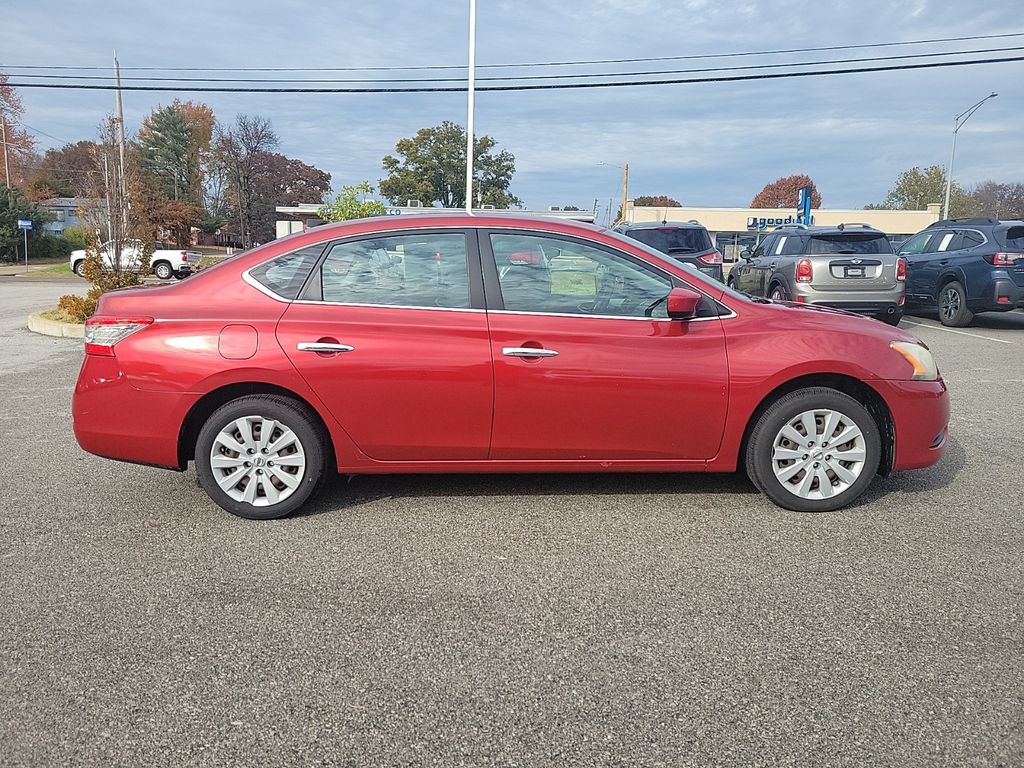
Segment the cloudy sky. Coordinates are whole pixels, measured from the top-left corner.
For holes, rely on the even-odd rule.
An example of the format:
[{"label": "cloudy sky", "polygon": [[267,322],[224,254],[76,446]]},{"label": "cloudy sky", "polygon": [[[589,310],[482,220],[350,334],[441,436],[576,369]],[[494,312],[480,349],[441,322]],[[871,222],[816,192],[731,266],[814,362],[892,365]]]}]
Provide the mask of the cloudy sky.
[{"label": "cloudy sky", "polygon": [[[518,160],[513,190],[531,209],[570,203],[586,209],[620,195],[621,171],[598,163],[630,164],[631,195],[668,194],[691,206],[744,206],[767,181],[801,171],[813,176],[827,207],[859,207],[882,199],[902,168],[948,163],[953,116],[994,90],[1000,93],[961,130],[955,171],[958,183],[1024,181],[1024,62],[952,68],[746,82],[477,94],[476,132],[490,134]],[[465,64],[468,0],[365,2],[105,1],[101,3],[5,3],[0,34],[0,69],[17,81],[16,65],[108,66],[115,47],[123,67],[381,67]],[[478,64],[685,56],[1024,32],[1019,0],[774,2],[689,0],[585,0],[568,4],[521,0],[478,0]],[[280,151],[330,171],[335,185],[382,178],[380,161],[398,139],[448,118],[465,124],[465,94],[210,94],[180,94],[210,104],[221,120],[245,111],[269,117],[281,139]],[[113,106],[113,93],[22,89],[26,123],[47,135],[36,135],[41,149],[95,136],[97,126]],[[560,67],[558,72],[618,72],[797,62],[956,50],[1024,47],[1023,36],[957,43],[739,58]],[[130,130],[158,104],[171,102],[173,94],[130,92],[123,97]],[[313,73],[293,77],[392,77],[394,73]],[[542,71],[481,68],[479,77]],[[1022,49],[972,57],[1020,57]],[[275,77],[265,73],[219,73],[226,77]],[[460,77],[457,70],[408,74]]]}]

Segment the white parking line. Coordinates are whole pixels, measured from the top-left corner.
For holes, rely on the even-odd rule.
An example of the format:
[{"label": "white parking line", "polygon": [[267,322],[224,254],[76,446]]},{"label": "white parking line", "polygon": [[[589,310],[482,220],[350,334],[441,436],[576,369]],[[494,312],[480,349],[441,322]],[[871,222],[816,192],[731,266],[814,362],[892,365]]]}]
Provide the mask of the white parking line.
[{"label": "white parking line", "polygon": [[940,325],[935,325],[924,323],[910,321],[905,319],[901,321],[910,325],[919,326],[934,329],[981,339],[999,343],[1010,344],[1014,343],[1008,340],[985,336],[980,334],[966,332],[953,329]]}]

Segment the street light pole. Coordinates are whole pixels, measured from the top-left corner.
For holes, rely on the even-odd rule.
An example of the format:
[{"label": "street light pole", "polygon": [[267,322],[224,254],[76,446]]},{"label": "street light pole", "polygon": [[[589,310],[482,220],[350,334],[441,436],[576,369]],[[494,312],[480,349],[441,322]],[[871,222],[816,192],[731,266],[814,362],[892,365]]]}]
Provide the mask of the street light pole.
[{"label": "street light pole", "polygon": [[623,171],[623,188],[621,209],[619,219],[616,220],[616,224],[623,220],[626,214],[626,205],[628,197],[629,167],[627,162],[622,166],[602,161],[598,165],[608,166],[618,168]]},{"label": "street light pole", "polygon": [[469,17],[468,66],[467,136],[465,205],[467,213],[472,213],[474,158],[474,101],[476,46],[476,0],[470,0]]},{"label": "street light pole", "polygon": [[954,123],[953,138],[950,161],[947,174],[943,212],[943,219],[949,219],[949,209],[956,145],[958,131],[983,104],[990,99],[995,98],[998,94],[993,92],[963,112],[955,116]]}]

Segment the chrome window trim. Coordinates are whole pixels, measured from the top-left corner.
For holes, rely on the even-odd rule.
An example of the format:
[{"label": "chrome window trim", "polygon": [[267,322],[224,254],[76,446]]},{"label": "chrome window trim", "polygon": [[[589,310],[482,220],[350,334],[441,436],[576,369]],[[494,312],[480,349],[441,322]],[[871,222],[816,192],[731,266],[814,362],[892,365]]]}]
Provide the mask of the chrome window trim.
[{"label": "chrome window trim", "polygon": [[727,319],[738,315],[730,309],[730,315],[717,315],[708,317],[679,319],[667,317],[663,318],[632,316],[604,315],[596,315],[565,313],[539,312],[507,310],[488,310],[488,313],[571,318],[592,319],[642,321],[651,322],[684,322],[688,323]]},{"label": "chrome window trim", "polygon": [[454,308],[430,306],[412,305],[402,305],[366,303],[320,301],[298,299],[287,303],[320,306],[360,307],[369,308],[404,309],[456,312],[485,313],[487,310],[476,308]]},{"label": "chrome window trim", "polygon": [[[711,317],[682,320],[646,317],[534,312],[506,310],[492,310],[472,308],[453,308],[379,304],[366,304],[288,299],[277,294],[252,277],[250,272],[270,262],[317,244],[313,243],[275,255],[250,267],[242,272],[242,280],[265,295],[281,303],[336,306],[405,309],[418,309],[434,311],[473,312],[492,312],[506,314],[523,314],[537,316],[572,317],[588,317],[598,319],[692,322],[700,322],[708,320],[723,320],[736,317],[737,313],[729,306],[688,281],[684,281],[689,288],[696,291],[719,307],[727,309],[729,314],[719,314]],[[535,233],[544,235],[583,239],[576,235],[529,227],[511,227],[499,227],[511,231]],[[443,225],[424,229],[472,231],[478,234],[482,231],[499,228],[485,228],[478,225]],[[384,233],[402,234],[403,229],[381,229],[363,232],[350,236],[352,240]],[[674,282],[681,279],[664,268],[641,257],[637,257],[647,265]],[[350,238],[327,238],[321,243],[324,247],[334,240],[345,242]],[[614,250],[614,246],[605,246]]]}]

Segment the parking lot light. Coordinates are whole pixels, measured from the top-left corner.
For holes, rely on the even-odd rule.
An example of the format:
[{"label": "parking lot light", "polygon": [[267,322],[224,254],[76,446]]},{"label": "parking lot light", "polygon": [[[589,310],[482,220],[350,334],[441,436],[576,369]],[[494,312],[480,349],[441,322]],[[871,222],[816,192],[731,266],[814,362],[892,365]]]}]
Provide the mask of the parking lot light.
[{"label": "parking lot light", "polygon": [[955,156],[956,142],[958,131],[983,104],[988,100],[994,98],[999,94],[993,92],[963,112],[955,116],[954,121],[953,139],[951,152],[951,156],[947,174],[944,205],[942,218],[944,220],[949,218],[949,208],[953,167]]}]

